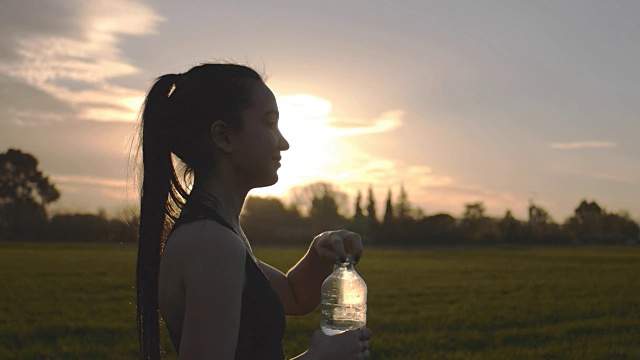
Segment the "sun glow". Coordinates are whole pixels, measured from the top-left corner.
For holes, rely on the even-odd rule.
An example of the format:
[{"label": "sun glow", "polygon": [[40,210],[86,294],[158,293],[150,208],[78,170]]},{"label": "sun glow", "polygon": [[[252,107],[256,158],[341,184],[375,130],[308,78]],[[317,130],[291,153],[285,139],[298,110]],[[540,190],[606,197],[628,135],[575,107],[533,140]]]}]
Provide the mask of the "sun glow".
[{"label": "sun glow", "polygon": [[325,181],[338,185],[341,191],[354,193],[371,185],[383,184],[386,188],[391,180],[398,175],[399,168],[394,160],[377,156],[348,140],[354,137],[392,131],[401,125],[404,114],[402,110],[387,111],[372,119],[366,119],[354,117],[337,117],[332,114],[332,105],[330,101],[308,94],[297,94],[277,97],[280,115],[279,128],[290,145],[290,149],[282,153],[282,167],[278,170],[279,180],[275,185],[252,190],[250,194],[261,196],[275,196],[287,201],[291,188],[320,181]]},{"label": "sun glow", "polygon": [[279,128],[290,145],[290,149],[282,153],[282,167],[278,170],[279,178],[278,183],[272,186],[253,190],[251,194],[262,196],[270,195],[279,196],[286,196],[291,187],[320,180],[326,178],[329,167],[339,161],[339,145],[337,140],[340,135],[339,131],[329,125],[333,120],[330,115],[332,107],[330,101],[306,94],[298,94],[277,97],[280,115]]}]

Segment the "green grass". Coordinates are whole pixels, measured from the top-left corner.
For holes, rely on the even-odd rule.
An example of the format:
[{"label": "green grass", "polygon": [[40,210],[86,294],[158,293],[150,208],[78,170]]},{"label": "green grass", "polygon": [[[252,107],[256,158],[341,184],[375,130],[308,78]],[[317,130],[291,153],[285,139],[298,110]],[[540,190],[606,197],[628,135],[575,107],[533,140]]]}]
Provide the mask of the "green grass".
[{"label": "green grass", "polygon": [[[396,250],[368,248],[362,261],[356,268],[369,285],[368,326],[373,329],[372,359],[640,359],[640,248],[594,248],[445,249]],[[135,249],[132,245],[34,244],[0,243],[0,359],[135,359],[137,354],[137,338],[135,328],[135,293],[134,289]],[[295,355],[308,347],[311,333],[320,326],[318,311],[307,316],[288,318],[285,346],[288,355]],[[255,248],[259,258],[286,271],[305,250],[301,248]],[[167,341],[167,359],[176,359],[171,347]]]}]

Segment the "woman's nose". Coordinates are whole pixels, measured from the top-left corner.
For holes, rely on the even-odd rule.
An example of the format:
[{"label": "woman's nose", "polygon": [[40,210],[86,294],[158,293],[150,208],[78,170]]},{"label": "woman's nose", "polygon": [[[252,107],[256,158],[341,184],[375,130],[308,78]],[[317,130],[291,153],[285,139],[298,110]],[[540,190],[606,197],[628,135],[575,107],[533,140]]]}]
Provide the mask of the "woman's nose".
[{"label": "woman's nose", "polygon": [[290,145],[280,131],[279,134],[279,142],[278,144],[279,150],[284,151],[288,150],[290,147]]}]

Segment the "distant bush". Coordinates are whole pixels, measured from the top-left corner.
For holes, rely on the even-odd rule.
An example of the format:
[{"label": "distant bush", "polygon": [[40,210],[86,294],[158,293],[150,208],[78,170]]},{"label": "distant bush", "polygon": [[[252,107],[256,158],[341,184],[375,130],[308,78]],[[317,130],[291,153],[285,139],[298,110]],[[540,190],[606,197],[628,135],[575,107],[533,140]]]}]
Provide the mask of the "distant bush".
[{"label": "distant bush", "polygon": [[59,242],[94,242],[109,243],[136,242],[138,234],[137,227],[122,220],[114,219],[108,219],[102,216],[91,214],[70,214],[66,215],[57,215],[52,218],[49,225],[47,240]]}]

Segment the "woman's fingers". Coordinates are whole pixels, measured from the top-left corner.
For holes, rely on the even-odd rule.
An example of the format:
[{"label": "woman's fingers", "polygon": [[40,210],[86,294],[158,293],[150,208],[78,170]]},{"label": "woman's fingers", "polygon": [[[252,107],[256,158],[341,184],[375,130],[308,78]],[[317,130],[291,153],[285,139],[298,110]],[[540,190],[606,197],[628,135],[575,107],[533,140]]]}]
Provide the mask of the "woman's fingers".
[{"label": "woman's fingers", "polygon": [[357,350],[359,358],[368,359],[370,355],[369,348],[369,342],[372,335],[372,331],[368,328],[361,328],[356,330],[352,331],[350,335],[356,338],[354,341],[357,345]]},{"label": "woman's fingers", "polygon": [[356,233],[346,231],[343,237],[343,243],[346,251],[351,257],[355,263],[358,263],[362,255],[363,251],[362,241],[360,235]]},{"label": "woman's fingers", "polygon": [[360,340],[360,349],[363,351],[367,349],[368,349],[369,345],[369,341],[367,340]]},{"label": "woman's fingers", "polygon": [[358,330],[358,336],[360,340],[361,350],[361,354],[362,358],[367,359],[370,357],[369,345],[369,341],[372,335],[372,331],[368,328],[362,328]]},{"label": "woman's fingers", "polygon": [[362,353],[362,358],[365,359],[369,359],[370,355],[370,351],[367,349],[365,349]]},{"label": "woman's fingers", "polygon": [[359,261],[363,251],[362,241],[360,235],[356,233],[345,230],[340,230],[331,233],[331,243],[336,254],[340,259],[342,261],[346,261],[347,257],[357,263]]},{"label": "woman's fingers", "polygon": [[372,332],[370,328],[364,327],[357,330],[359,332],[358,334],[358,338],[361,340],[368,340],[371,338],[372,334]]},{"label": "woman's fingers", "polygon": [[362,255],[363,251],[362,241],[359,234],[345,230],[339,230],[337,231],[329,231],[318,235],[314,241],[316,244],[315,248],[320,256],[329,259],[333,262],[344,262],[348,259],[352,260],[354,263],[358,263]]},{"label": "woman's fingers", "polygon": [[346,251],[343,236],[341,236],[340,232],[333,232],[330,236],[330,241],[334,251],[341,262],[345,262],[347,258],[348,255]]}]

